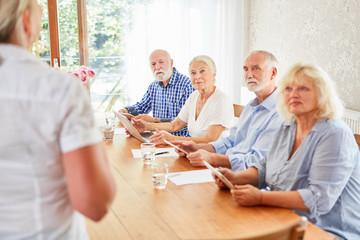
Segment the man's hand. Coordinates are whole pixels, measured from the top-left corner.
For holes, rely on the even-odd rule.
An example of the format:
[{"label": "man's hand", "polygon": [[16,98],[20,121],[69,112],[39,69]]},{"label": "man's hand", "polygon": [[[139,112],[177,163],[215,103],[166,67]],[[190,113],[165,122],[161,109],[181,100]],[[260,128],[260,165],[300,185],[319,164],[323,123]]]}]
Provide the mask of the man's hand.
[{"label": "man's hand", "polygon": [[118,111],[121,113],[129,113],[128,109],[124,108],[123,108]]},{"label": "man's hand", "polygon": [[147,122],[154,122],[155,120],[154,118],[146,114],[142,114],[138,115],[132,118],[132,120],[136,119],[138,120],[140,119]]},{"label": "man's hand", "polygon": [[231,192],[232,195],[234,200],[239,204],[243,206],[248,206],[261,205],[262,197],[262,192],[257,188],[251,185],[247,184],[248,185],[235,185]]},{"label": "man's hand", "polygon": [[203,161],[207,161],[210,164],[212,164],[212,158],[213,158],[215,154],[202,149],[200,149],[195,152],[193,152],[189,154],[186,156],[189,160],[192,165],[196,167],[200,167],[205,166],[203,163]]},{"label": "man's hand", "polygon": [[[192,141],[172,141],[170,142],[182,149],[189,153],[197,151],[199,148],[199,146]],[[180,154],[178,155],[184,157],[186,156],[185,153],[182,152],[176,149],[175,148],[176,153]]]},{"label": "man's hand", "polygon": [[134,119],[132,119],[133,125],[140,133],[147,131],[149,129],[148,127],[148,123],[146,121],[139,119],[132,118]]}]

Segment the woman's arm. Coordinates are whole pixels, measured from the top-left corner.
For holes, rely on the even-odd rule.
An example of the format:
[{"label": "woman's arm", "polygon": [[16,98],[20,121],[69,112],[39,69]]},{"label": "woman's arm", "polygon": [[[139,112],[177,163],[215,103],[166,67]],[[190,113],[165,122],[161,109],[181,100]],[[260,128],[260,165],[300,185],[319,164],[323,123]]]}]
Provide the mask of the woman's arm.
[{"label": "woman's arm", "polygon": [[192,141],[196,143],[207,143],[215,141],[218,139],[225,128],[221,125],[212,125],[208,127],[207,133],[205,136],[199,137],[184,137],[184,140],[188,140]]},{"label": "woman's arm", "polygon": [[67,182],[67,186],[71,203],[76,210],[87,217],[95,221],[99,221],[108,211],[115,195],[116,186],[108,164],[106,154],[101,143],[88,146],[65,153],[62,156]]},{"label": "woman's arm", "polygon": [[[158,132],[160,133],[151,136],[151,141],[157,144],[162,144],[164,139],[168,140],[169,141],[181,141],[183,140],[188,141],[192,141],[196,143],[207,143],[215,141],[218,139],[225,128],[223,126],[219,125],[213,125],[208,128],[206,136],[198,137],[188,137],[176,136],[162,132]],[[162,130],[168,131],[166,129],[162,128]]]},{"label": "woman's arm", "polygon": [[245,206],[249,206],[262,205],[287,208],[295,210],[303,211],[307,211],[309,210],[305,205],[300,195],[297,191],[262,191],[254,186],[250,185],[237,185],[231,190],[234,200],[239,204]]},{"label": "woman's arm", "polygon": [[140,119],[132,119],[134,127],[140,132],[148,131],[163,130],[170,133],[176,132],[178,131],[187,125],[187,123],[182,121],[181,119],[177,117],[174,121],[167,123],[153,123],[144,121]]},{"label": "woman's arm", "polygon": [[280,207],[287,208],[295,210],[303,211],[307,211],[309,210],[306,206],[298,191],[260,191],[262,196],[261,199],[260,205],[264,205]]},{"label": "woman's arm", "polygon": [[241,205],[247,206],[262,205],[280,207],[303,211],[307,211],[309,210],[305,205],[300,195],[297,191],[262,191],[257,188],[259,179],[259,174],[257,168],[251,167],[249,169],[231,174],[229,170],[222,169],[219,171],[223,172],[224,176],[230,178],[229,180],[235,185],[231,192],[235,201]]},{"label": "woman's arm", "polygon": [[[257,168],[251,167],[243,171],[237,172],[233,172],[229,169],[225,168],[219,168],[218,171],[224,175],[233,185],[241,185],[250,184],[254,186],[258,186],[258,179],[259,177]],[[225,186],[220,179],[213,174],[214,180],[215,178],[215,182],[220,188],[225,187]]]}]

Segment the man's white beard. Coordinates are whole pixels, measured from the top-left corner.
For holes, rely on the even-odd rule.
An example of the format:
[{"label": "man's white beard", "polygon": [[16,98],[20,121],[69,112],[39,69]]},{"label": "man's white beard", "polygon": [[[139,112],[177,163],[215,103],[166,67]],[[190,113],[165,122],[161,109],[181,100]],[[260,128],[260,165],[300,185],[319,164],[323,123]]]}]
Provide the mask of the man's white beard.
[{"label": "man's white beard", "polygon": [[[264,89],[266,85],[267,84],[261,83],[259,83],[259,81],[253,78],[249,78],[251,79],[247,79],[246,82],[248,90],[254,92],[258,92]],[[249,87],[251,86],[247,83],[250,82],[255,82],[256,84],[255,86]]]},{"label": "man's white beard", "polygon": [[[154,75],[155,79],[162,82],[162,81],[166,81],[166,80],[170,79],[171,75],[172,77],[173,71],[172,67],[169,67],[168,69],[164,71],[165,70],[156,70],[153,75]],[[158,76],[157,73],[163,73],[163,75],[162,76]]]}]

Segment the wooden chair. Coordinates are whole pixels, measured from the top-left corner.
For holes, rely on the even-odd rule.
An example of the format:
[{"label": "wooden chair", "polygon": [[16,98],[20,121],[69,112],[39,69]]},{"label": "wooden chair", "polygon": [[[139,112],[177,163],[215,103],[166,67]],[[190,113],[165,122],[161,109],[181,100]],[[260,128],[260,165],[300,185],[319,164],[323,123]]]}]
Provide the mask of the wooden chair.
[{"label": "wooden chair", "polygon": [[354,136],[359,147],[360,149],[360,135],[358,134],[354,134]]},{"label": "wooden chair", "polygon": [[230,238],[233,240],[288,240],[302,240],[306,229],[307,224],[307,220],[306,217],[301,217],[297,219],[287,223],[279,227],[272,229],[268,231],[260,231],[256,233],[247,235],[246,236],[242,236],[239,238]]},{"label": "wooden chair", "polygon": [[243,105],[233,104],[234,111],[234,115],[235,117],[239,117],[240,116],[242,111],[243,111],[244,107]]}]

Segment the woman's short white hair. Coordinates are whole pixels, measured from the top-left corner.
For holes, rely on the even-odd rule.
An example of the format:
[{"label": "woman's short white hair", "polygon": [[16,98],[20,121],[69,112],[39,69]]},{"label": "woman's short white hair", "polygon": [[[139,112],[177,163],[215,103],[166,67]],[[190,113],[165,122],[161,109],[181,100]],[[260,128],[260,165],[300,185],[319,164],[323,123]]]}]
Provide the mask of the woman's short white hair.
[{"label": "woman's short white hair", "polygon": [[209,56],[204,55],[200,55],[195,57],[190,61],[189,66],[189,74],[190,72],[190,66],[191,66],[193,62],[200,61],[204,62],[210,69],[210,70],[212,74],[216,74],[216,66],[214,62]]},{"label": "woman's short white hair", "polygon": [[15,30],[17,22],[21,17],[25,10],[30,8],[31,7],[34,0],[0,0],[0,43],[7,43],[9,40],[11,33]]},{"label": "woman's short white hair", "polygon": [[286,122],[290,122],[295,121],[295,116],[289,112],[287,108],[284,100],[284,96],[287,85],[288,86],[295,83],[295,84],[300,85],[304,79],[311,81],[316,91],[317,97],[317,110],[314,116],[317,122],[323,118],[327,118],[332,119],[341,118],[344,110],[343,104],[336,91],[335,84],[328,74],[324,70],[318,66],[310,63],[301,63],[301,62],[292,66],[288,71],[282,78],[278,85],[279,91],[277,97],[277,108],[280,113],[285,121]]}]

